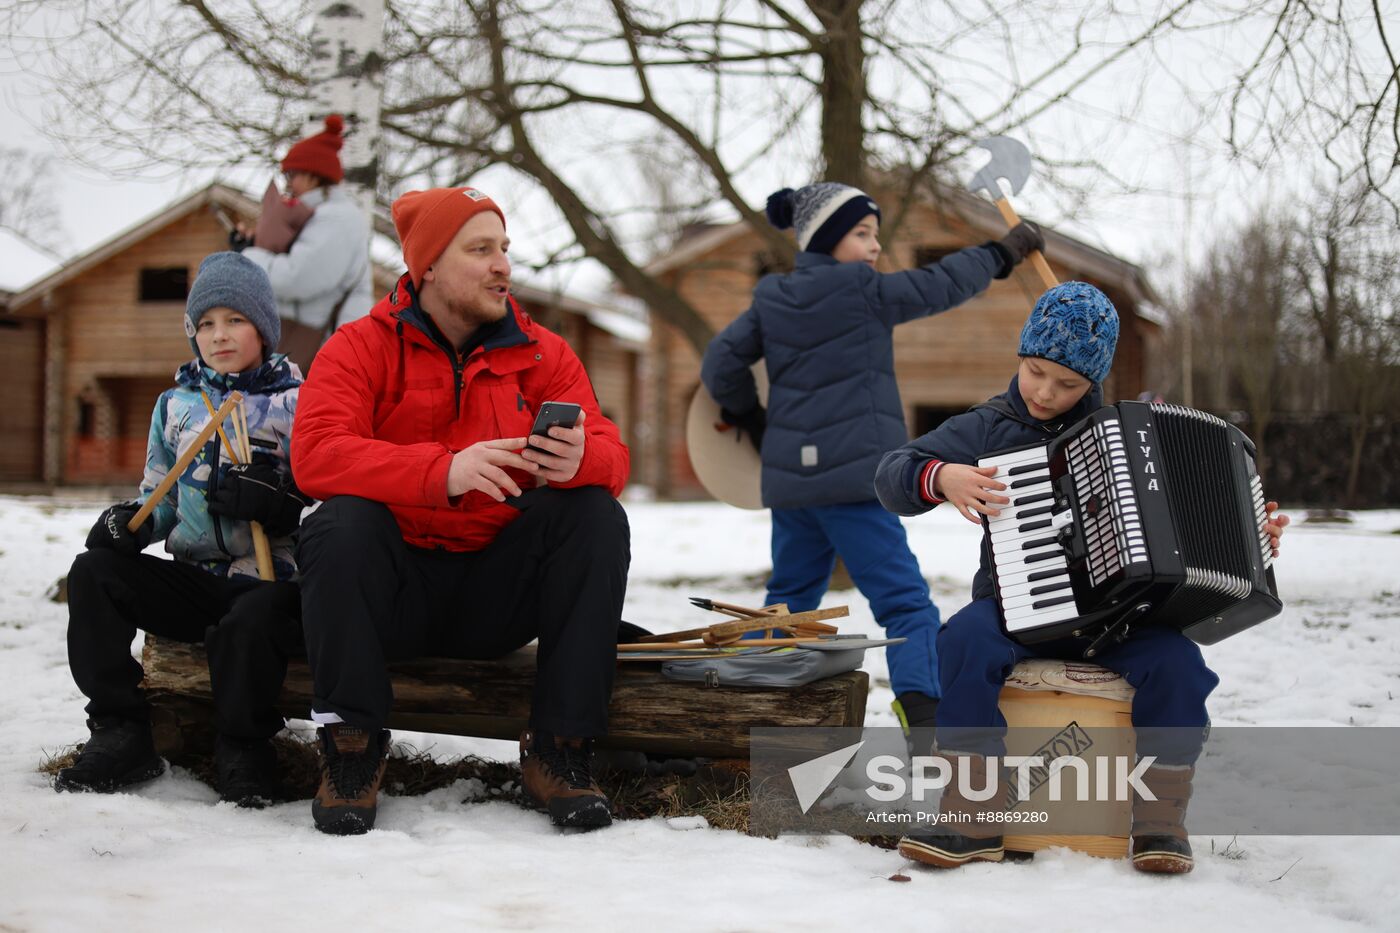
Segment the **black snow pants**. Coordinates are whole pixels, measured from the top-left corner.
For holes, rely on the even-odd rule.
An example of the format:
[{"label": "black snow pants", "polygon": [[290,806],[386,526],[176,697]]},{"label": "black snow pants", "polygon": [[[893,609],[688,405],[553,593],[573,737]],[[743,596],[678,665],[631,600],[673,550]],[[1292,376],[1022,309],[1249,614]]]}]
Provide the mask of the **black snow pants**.
[{"label": "black snow pants", "polygon": [[386,662],[420,656],[484,659],[498,658],[539,638],[530,727],[565,737],[593,737],[605,733],[616,658],[616,639],[630,559],[630,534],[624,509],[607,491],[596,487],[561,489],[547,487],[531,491],[522,499],[522,513],[483,550],[472,552],[421,549],[407,545],[389,508],[381,503],[353,496],[331,497],[304,521],[298,548],[307,653],[314,677],[313,719],[377,728],[385,724],[393,700]]},{"label": "black snow pants", "polygon": [[302,653],[299,592],[296,583],[216,576],[188,563],[142,554],[133,555],[107,549],[92,549],[76,557],[68,577],[69,622],[68,649],[71,672],[79,689],[90,699],[86,707],[89,718],[147,719],[150,710],[139,686],[144,672],[129,651],[137,629],[182,642],[203,642],[207,648],[218,732],[237,739],[268,739],[285,725],[276,705],[285,677],[288,657]]}]

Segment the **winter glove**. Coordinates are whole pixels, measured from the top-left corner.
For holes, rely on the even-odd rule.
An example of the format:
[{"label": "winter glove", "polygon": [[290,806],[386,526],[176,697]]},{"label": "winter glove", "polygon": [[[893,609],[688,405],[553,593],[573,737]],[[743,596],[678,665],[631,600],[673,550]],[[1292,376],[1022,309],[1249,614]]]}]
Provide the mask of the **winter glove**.
[{"label": "winter glove", "polygon": [[1043,251],[1045,243],[1042,233],[1037,226],[1023,221],[1014,228],[1003,238],[999,241],[989,244],[996,248],[1002,259],[1002,267],[995,277],[1000,279],[1008,277],[1014,267],[1024,261],[1030,253],[1038,250]]},{"label": "winter glove", "polygon": [[139,510],[142,503],[132,500],[112,505],[101,514],[89,533],[85,545],[89,550],[103,548],[134,555],[140,553],[152,541],[154,526],[154,514],[148,516],[145,522],[133,533],[127,527],[129,521]]},{"label": "winter glove", "polygon": [[739,429],[742,433],[746,433],[752,442],[755,449],[761,451],[762,438],[766,429],[766,410],[760,405],[756,405],[744,413],[738,414],[733,413],[726,409],[721,408],[721,417],[724,422]]},{"label": "winter glove", "polygon": [[228,236],[228,243],[230,250],[241,253],[245,249],[254,245],[254,237],[247,235],[235,228],[229,231]]},{"label": "winter glove", "polygon": [[273,464],[255,461],[249,464],[239,464],[229,467],[219,487],[208,499],[208,511],[213,514],[241,520],[259,522],[271,537],[287,536],[299,526],[302,512],[311,502],[296,488],[290,476],[278,470]]}]

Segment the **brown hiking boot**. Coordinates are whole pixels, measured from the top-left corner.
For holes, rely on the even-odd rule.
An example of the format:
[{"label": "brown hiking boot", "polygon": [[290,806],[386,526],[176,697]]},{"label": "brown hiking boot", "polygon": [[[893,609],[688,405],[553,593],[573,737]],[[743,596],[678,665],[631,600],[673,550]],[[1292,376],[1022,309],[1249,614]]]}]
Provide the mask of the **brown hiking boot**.
[{"label": "brown hiking boot", "polygon": [[311,808],[315,825],[322,832],[338,835],[363,834],[372,829],[376,819],[378,791],[385,771],[390,734],[387,730],[370,730],[339,722],[318,729],[322,778]]},{"label": "brown hiking boot", "polygon": [[556,738],[546,733],[525,731],[520,737],[522,784],[527,794],[542,808],[547,810],[556,826],[590,829],[608,826],[612,822],[609,802],[591,775],[591,740],[583,739]]},{"label": "brown hiking boot", "polygon": [[1001,815],[1005,809],[1007,786],[1004,773],[997,776],[996,793],[986,800],[973,800],[963,795],[960,785],[962,772],[967,771],[970,790],[975,792],[987,787],[993,778],[986,757],[979,755],[954,752],[940,752],[950,763],[950,780],[941,797],[938,814],[946,820],[932,830],[908,834],[899,841],[898,852],[905,857],[938,868],[956,868],[970,861],[1002,861],[1004,857],[1002,830],[1005,824],[1000,820],[987,817]]},{"label": "brown hiking boot", "polygon": [[1156,765],[1143,772],[1142,782],[1158,800],[1152,801],[1145,800],[1135,793],[1133,808],[1132,843],[1131,857],[1136,870],[1152,873],[1182,874],[1190,872],[1194,867],[1193,856],[1184,822],[1192,787],[1194,768]]}]

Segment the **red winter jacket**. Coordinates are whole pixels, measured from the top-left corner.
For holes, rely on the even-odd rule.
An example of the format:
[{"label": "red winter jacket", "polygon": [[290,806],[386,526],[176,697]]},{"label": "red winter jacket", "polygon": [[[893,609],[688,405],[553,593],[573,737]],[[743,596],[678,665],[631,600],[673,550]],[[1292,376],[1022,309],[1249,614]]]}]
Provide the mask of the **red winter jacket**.
[{"label": "red winter jacket", "polygon": [[[527,436],[539,405],[546,401],[574,402],[587,411],[585,452],[577,475],[565,487],[601,486],[618,496],[629,473],[629,453],[615,425],[600,413],[593,388],[579,359],[562,338],[533,321],[513,302],[499,330],[461,362],[433,332],[404,278],[366,316],[339,329],[318,353],[310,375],[301,388],[291,447],[293,471],[300,489],[320,500],[348,494],[388,504],[407,543],[416,547],[466,551],[482,550],[520,512],[475,490],[449,500],[446,478],[454,453],[482,440]],[[521,471],[508,471],[525,490],[534,479]]]}]

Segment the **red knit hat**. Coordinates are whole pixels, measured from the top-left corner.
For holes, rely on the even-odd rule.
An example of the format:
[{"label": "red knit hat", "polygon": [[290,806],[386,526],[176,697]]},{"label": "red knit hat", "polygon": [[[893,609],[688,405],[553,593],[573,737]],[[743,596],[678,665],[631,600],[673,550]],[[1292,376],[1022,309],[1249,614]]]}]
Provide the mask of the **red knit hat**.
[{"label": "red knit hat", "polygon": [[311,136],[294,144],[281,162],[283,172],[306,171],[338,184],[343,180],[344,174],[338,154],[343,145],[342,134],[345,122],[339,114],[330,114],[325,121],[325,131]]},{"label": "red knit hat", "polygon": [[403,255],[414,285],[420,285],[426,269],[437,260],[463,225],[475,215],[485,211],[494,211],[505,225],[505,217],[498,205],[488,196],[473,187],[456,187],[407,192],[394,202],[391,209],[394,224],[403,248]]}]

